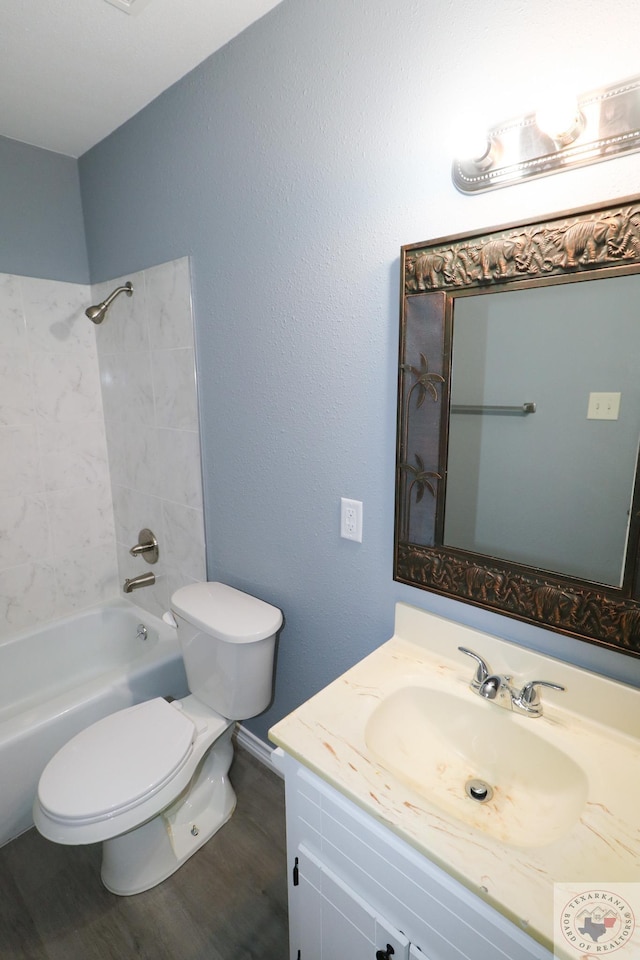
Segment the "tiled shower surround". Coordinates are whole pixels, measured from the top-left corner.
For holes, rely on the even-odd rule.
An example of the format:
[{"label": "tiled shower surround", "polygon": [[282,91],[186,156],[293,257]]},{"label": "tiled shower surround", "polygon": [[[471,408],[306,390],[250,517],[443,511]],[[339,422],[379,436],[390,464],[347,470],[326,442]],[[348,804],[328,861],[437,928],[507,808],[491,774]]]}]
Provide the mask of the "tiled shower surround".
[{"label": "tiled shower surround", "polygon": [[[134,291],[131,297],[121,293],[112,304],[102,325],[95,326],[113,498],[119,581],[152,571],[157,577],[155,586],[134,591],[130,599],[159,616],[168,609],[170,596],[181,584],[206,578],[201,470],[189,269],[187,257],[92,287],[93,303],[101,302],[116,286],[131,279]],[[140,528],[151,528],[159,541],[160,559],[154,566],[129,555],[129,548],[138,542]]]},{"label": "tiled shower surround", "polygon": [[[157,585],[137,591],[130,597],[150,612],[163,613],[176,586],[205,576],[203,511],[188,259],[184,258],[127,276],[135,288],[132,298],[122,294],[111,305],[103,324],[95,327],[83,314],[87,305],[102,300],[121,280],[90,286],[0,274],[0,638],[121,594],[123,579],[154,570]],[[160,543],[160,560],[153,567],[128,553],[142,527],[151,527]]]}]

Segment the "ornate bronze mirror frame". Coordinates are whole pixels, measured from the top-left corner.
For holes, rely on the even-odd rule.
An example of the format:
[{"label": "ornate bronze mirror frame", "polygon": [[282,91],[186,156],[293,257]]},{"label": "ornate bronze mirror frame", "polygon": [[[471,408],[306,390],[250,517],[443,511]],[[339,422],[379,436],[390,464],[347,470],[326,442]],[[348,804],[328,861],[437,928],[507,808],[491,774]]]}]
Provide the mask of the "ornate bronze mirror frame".
[{"label": "ornate bronze mirror frame", "polygon": [[[626,198],[613,205],[584,208],[533,223],[513,223],[496,229],[406,246],[401,249],[401,299],[394,574],[396,580],[640,657],[640,483],[638,467],[629,479],[628,520],[619,583],[604,583],[541,564],[533,565],[447,544],[445,533],[451,405],[452,359],[456,301],[462,298],[640,274],[640,198]],[[485,407],[491,413],[528,416],[536,397],[520,396],[501,401],[523,403],[524,407]],[[640,326],[640,300],[635,308]],[[639,355],[628,362],[638,367]],[[607,325],[606,310],[601,323]],[[610,472],[618,465],[608,463]]]}]

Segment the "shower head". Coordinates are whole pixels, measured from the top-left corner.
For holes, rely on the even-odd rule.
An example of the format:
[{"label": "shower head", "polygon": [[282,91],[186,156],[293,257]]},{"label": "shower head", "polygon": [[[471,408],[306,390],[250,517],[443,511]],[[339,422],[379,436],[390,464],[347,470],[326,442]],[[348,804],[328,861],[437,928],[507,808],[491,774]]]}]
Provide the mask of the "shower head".
[{"label": "shower head", "polygon": [[108,308],[113,300],[122,292],[126,292],[127,296],[132,296],[133,292],[133,287],[131,282],[127,281],[124,285],[117,288],[103,301],[99,304],[88,307],[85,312],[86,315],[93,323],[98,324],[102,323]]}]

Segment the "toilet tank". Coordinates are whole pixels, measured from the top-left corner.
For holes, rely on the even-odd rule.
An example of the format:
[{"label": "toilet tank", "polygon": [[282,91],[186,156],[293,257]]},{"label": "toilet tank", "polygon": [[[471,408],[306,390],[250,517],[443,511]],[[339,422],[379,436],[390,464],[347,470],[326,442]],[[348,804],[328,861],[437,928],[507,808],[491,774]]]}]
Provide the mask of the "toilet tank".
[{"label": "toilet tank", "polygon": [[178,632],[190,693],[227,719],[240,720],[254,716],[265,710],[271,700],[276,636],[283,619],[279,609],[261,600],[219,582],[198,582],[181,588],[172,595],[171,608],[178,626]]}]

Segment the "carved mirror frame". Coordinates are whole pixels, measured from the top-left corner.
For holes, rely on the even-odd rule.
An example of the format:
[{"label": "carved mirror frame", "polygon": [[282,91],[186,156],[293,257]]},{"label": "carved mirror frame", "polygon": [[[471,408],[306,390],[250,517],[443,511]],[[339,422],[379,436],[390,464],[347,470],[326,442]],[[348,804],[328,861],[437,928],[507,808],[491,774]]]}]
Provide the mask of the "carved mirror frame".
[{"label": "carved mirror frame", "polygon": [[626,198],[614,204],[593,206],[549,217],[542,221],[513,223],[493,229],[401,247],[401,294],[394,566],[395,580],[636,656],[640,656],[640,470],[636,469],[626,556],[621,587],[608,586],[443,545],[454,299],[461,296],[610,277],[640,272],[640,198]]}]

